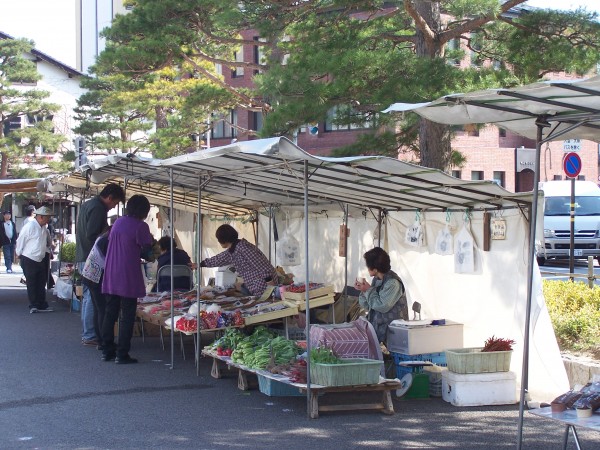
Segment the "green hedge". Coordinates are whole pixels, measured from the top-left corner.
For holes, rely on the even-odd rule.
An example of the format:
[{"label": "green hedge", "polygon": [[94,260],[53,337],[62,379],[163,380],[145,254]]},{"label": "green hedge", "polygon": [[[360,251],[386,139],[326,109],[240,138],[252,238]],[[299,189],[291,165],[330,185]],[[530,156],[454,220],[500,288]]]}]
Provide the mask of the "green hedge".
[{"label": "green hedge", "polygon": [[561,351],[568,351],[578,353],[590,353],[600,359],[600,287],[589,288],[586,283],[578,282],[543,280],[543,292],[558,342]]}]

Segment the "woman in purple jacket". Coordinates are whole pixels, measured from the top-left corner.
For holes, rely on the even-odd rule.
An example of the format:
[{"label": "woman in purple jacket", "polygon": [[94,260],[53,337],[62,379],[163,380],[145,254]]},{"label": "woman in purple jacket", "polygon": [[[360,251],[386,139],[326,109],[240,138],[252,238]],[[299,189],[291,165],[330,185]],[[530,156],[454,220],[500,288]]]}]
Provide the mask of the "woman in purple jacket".
[{"label": "woman in purple jacket", "polygon": [[[118,219],[112,227],[106,258],[104,277],[102,284],[102,291],[105,295],[106,299],[105,317],[102,325],[103,361],[114,361],[118,364],[138,363],[137,359],[131,357],[129,353],[137,306],[137,298],[142,297],[146,294],[145,283],[142,275],[140,258],[149,259],[152,252],[153,239],[148,226],[144,221],[150,211],[150,203],[144,195],[134,195],[128,201],[126,207],[126,214]],[[119,325],[118,344],[114,344],[114,324],[119,317]]]}]

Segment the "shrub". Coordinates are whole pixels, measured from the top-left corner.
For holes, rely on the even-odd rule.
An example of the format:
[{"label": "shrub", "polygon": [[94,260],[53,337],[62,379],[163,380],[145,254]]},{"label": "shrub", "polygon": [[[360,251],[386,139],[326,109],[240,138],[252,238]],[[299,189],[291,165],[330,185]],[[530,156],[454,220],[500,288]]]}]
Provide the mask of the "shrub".
[{"label": "shrub", "polygon": [[590,353],[596,357],[600,357],[600,287],[594,286],[591,290],[585,283],[579,282],[543,280],[543,292],[559,346],[562,351],[568,351],[578,353]]},{"label": "shrub", "polygon": [[60,261],[65,262],[74,263],[75,261],[75,252],[76,244],[71,242],[69,243],[63,243],[60,249],[60,251],[59,255]]}]

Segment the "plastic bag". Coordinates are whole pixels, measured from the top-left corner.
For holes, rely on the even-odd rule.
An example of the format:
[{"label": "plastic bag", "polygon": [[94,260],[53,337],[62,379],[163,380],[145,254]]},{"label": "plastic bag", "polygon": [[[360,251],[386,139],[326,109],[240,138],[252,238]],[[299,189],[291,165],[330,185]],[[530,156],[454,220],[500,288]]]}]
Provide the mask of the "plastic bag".
[{"label": "plastic bag", "polygon": [[454,250],[455,272],[458,273],[472,273],[475,271],[474,256],[474,240],[472,236],[464,225],[454,238]]},{"label": "plastic bag", "polygon": [[405,238],[405,244],[415,247],[420,247],[424,245],[424,234],[423,229],[419,220],[415,220],[412,226],[407,227]]},{"label": "plastic bag", "polygon": [[450,255],[454,253],[453,242],[453,237],[447,224],[438,234],[436,238],[435,247],[435,253],[442,255]]},{"label": "plastic bag", "polygon": [[300,252],[300,245],[298,241],[292,236],[285,235],[277,242],[277,260],[280,265],[285,266],[296,266],[302,263]]}]

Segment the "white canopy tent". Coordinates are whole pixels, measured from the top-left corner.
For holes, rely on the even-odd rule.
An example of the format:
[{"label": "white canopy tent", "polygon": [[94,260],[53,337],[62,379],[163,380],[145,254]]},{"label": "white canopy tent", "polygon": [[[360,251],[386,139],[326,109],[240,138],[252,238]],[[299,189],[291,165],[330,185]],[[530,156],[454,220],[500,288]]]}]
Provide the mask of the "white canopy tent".
[{"label": "white canopy tent", "polygon": [[[492,123],[523,136],[536,139],[536,158],[534,182],[534,198],[538,199],[538,188],[540,168],[540,150],[543,143],[559,139],[580,138],[600,142],[600,75],[585,80],[565,81],[546,81],[511,89],[499,89],[478,91],[466,94],[451,94],[431,102],[417,104],[395,103],[383,112],[414,112],[432,121],[450,125],[456,125],[474,123]],[[535,296],[539,296],[539,290],[535,281],[539,276],[535,259],[535,240],[538,205],[537,201],[532,204],[532,217],[529,233],[528,282],[525,327],[525,346],[523,356],[522,379],[520,403],[520,417],[518,435],[518,448],[521,448],[523,414],[527,387],[533,389],[533,380],[529,370],[532,365],[530,354],[530,330],[535,328],[537,318],[532,307]]]},{"label": "white canopy tent", "polygon": [[[274,138],[239,143],[165,160],[144,159],[131,155],[116,155],[92,162],[79,173],[62,180],[64,184],[80,188],[111,182],[126,183],[127,194],[142,193],[158,204],[169,205],[223,219],[254,215],[259,221],[259,247],[274,258],[271,218],[273,210],[279,211],[279,226],[298,238],[303,235],[305,269],[291,268],[300,280],[332,282],[341,290],[363,270],[362,253],[379,243],[391,253],[393,266],[405,281],[410,300],[422,302],[427,316],[452,319],[465,324],[465,346],[481,346],[484,339],[494,334],[513,338],[518,341],[513,370],[519,371],[525,332],[523,325],[526,278],[526,229],[532,198],[531,193],[510,193],[493,182],[459,180],[439,171],[383,157],[319,158],[306,153],[285,138]],[[533,352],[530,376],[539,398],[546,399],[568,387],[564,371],[547,312],[542,301],[536,303],[534,314],[539,318],[533,334],[537,346]],[[436,255],[432,250],[436,234],[448,222],[454,232],[465,223],[471,230],[479,247],[476,253],[476,274],[454,274],[452,257]],[[482,219],[485,211],[501,215],[508,221],[507,240],[494,242],[489,252],[482,250],[483,234]],[[407,227],[414,222],[418,210],[426,233],[426,246],[415,249],[404,244],[403,237]],[[337,255],[340,222],[347,223],[352,231],[348,244],[348,260]],[[212,234],[203,233],[204,227],[197,233],[208,243],[204,253],[217,251]]]}]

